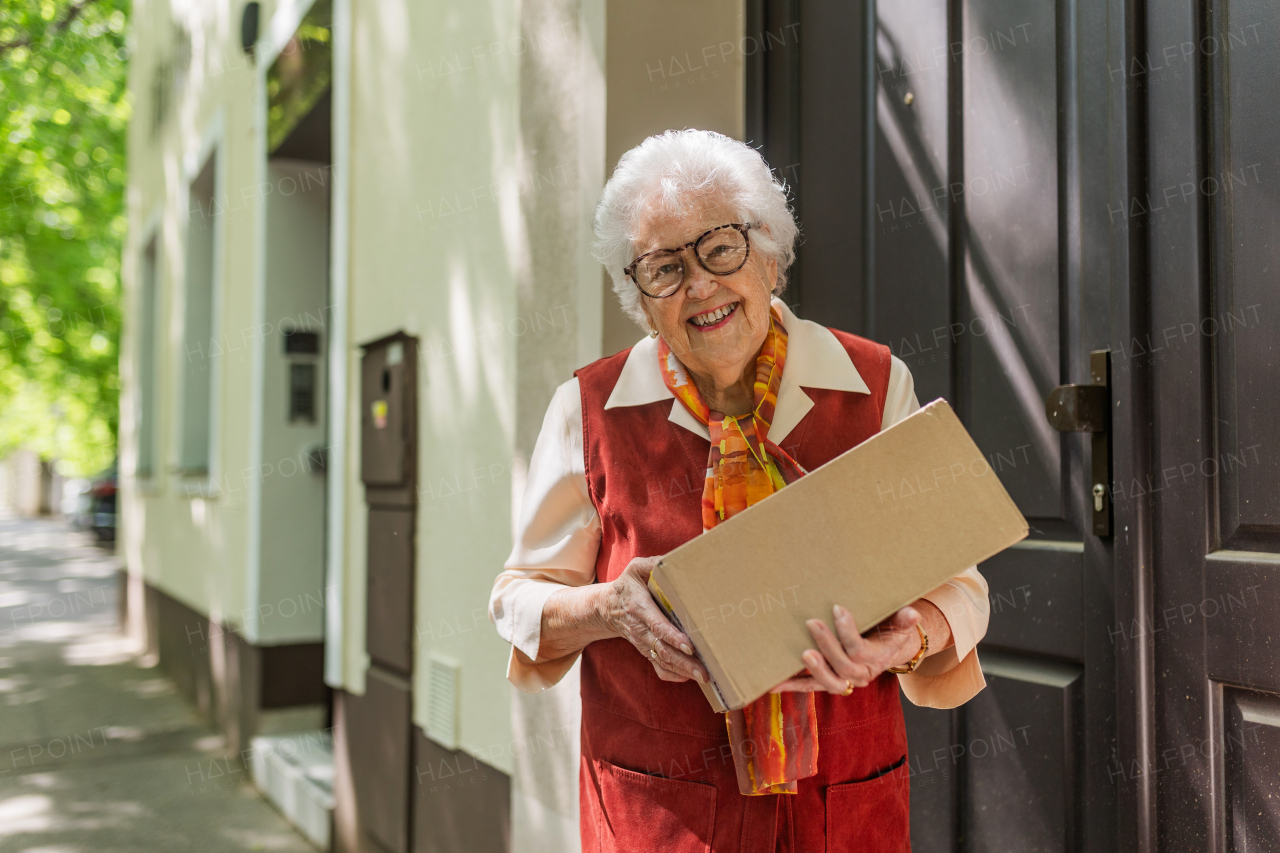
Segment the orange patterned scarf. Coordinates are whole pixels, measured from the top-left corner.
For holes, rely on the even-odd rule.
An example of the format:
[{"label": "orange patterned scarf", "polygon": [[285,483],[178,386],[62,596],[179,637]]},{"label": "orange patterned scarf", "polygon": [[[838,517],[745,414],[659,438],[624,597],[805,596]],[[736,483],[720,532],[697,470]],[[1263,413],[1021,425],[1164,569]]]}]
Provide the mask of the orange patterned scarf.
[{"label": "orange patterned scarf", "polygon": [[[787,351],[787,333],[776,310],[771,308],[770,329],[756,363],[753,413],[735,418],[711,410],[665,341],[659,338],[659,360],[664,381],[674,395],[709,430],[711,445],[702,500],[702,515],[704,532],[808,473],[782,449],[768,439]],[[797,780],[817,773],[817,733],[816,708],[813,693],[768,694],[740,710],[725,714],[741,793],[745,795],[797,793]]]}]

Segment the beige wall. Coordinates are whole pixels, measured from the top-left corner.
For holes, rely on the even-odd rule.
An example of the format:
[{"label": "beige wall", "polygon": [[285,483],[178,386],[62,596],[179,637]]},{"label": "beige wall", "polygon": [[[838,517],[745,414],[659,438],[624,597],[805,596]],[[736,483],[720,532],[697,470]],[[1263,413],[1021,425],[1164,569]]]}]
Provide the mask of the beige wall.
[{"label": "beige wall", "polygon": [[[134,4],[131,38],[130,82],[135,119],[129,127],[128,235],[124,261],[124,333],[121,350],[121,479],[123,526],[120,546],[129,570],[193,608],[239,627],[249,599],[246,586],[247,512],[253,341],[256,325],[253,284],[257,277],[258,161],[255,139],[255,69],[239,49],[239,3],[223,0],[177,7],[157,0],[143,0]],[[215,302],[215,339],[189,355],[183,344],[181,317],[189,183],[207,149],[219,151]],[[139,257],[155,227],[159,235],[157,371],[157,472],[151,481],[139,482],[131,477],[136,458],[136,390],[134,386]],[[181,366],[190,357],[214,370],[213,458],[209,478],[189,478],[175,474]],[[152,132],[156,70],[165,65],[184,67],[176,32],[188,35],[190,59],[170,95],[170,114],[157,134]],[[276,3],[263,3],[267,19]]]},{"label": "beige wall", "polygon": [[[420,389],[416,723],[426,724],[428,661],[435,654],[461,666],[460,746],[513,776],[513,836],[520,850],[571,850],[577,846],[577,676],[535,698],[516,693],[504,679],[508,650],[483,615],[494,576],[506,558],[528,458],[552,392],[576,367],[635,342],[640,332],[621,316],[590,253],[590,217],[608,169],[622,152],[650,134],[673,127],[708,127],[740,138],[743,132],[742,19],[740,0],[697,7],[609,4],[602,0],[550,0],[471,7],[388,0],[354,7],[350,295],[351,376],[358,375],[356,345],[402,328],[421,339]],[[347,687],[363,689],[364,506],[355,463],[359,422],[354,383],[349,389],[352,464],[348,471],[346,613]]]},{"label": "beige wall", "polygon": [[[590,256],[590,219],[607,167],[644,136],[672,127],[705,127],[742,137],[743,107],[740,3],[717,2],[697,9],[612,4],[606,17],[603,0],[555,0],[473,8],[395,1],[355,6],[351,226],[351,337],[354,345],[402,328],[421,339],[418,630],[415,719],[426,723],[428,659],[441,655],[461,665],[461,746],[514,775],[517,822],[546,826],[560,821],[565,838],[531,838],[536,850],[576,843],[576,738],[563,734],[576,720],[576,682],[533,698],[515,695],[503,677],[508,651],[483,616],[493,576],[507,555],[527,461],[552,392],[580,365],[634,342],[639,330],[620,317],[613,293],[601,290],[601,272]],[[360,690],[363,671],[364,514],[356,469],[348,473],[347,623],[349,686]],[[675,36],[668,21],[691,16]],[[556,748],[527,751],[540,738]],[[358,425],[353,385],[350,425]]]},{"label": "beige wall", "polygon": [[[741,2],[606,4],[607,0],[507,0],[481,5],[422,0],[351,4],[351,114],[336,118],[350,130],[349,201],[346,208],[348,299],[345,469],[329,473],[344,480],[340,686],[364,691],[365,506],[359,473],[359,345],[402,328],[420,340],[415,723],[427,724],[428,662],[434,655],[460,666],[459,746],[513,776],[515,826],[542,827],[541,834],[516,833],[522,849],[573,850],[576,840],[576,677],[538,697],[517,696],[504,677],[509,652],[484,615],[493,579],[508,554],[528,459],[551,394],[577,367],[633,343],[641,332],[621,315],[590,251],[590,217],[605,177],[621,153],[653,132],[690,125],[742,136]],[[245,471],[252,462],[252,345],[261,245],[261,128],[256,126],[258,72],[238,53],[238,2],[199,3],[201,19],[191,22],[193,63],[166,130],[154,140],[149,129],[151,70],[174,52],[169,4],[143,0],[136,7],[132,79],[137,119],[130,130],[130,236],[126,256],[126,330],[123,346],[122,469],[133,465],[132,317],[137,317],[137,262],[153,222],[160,226],[161,339],[158,474],[152,484],[122,478],[126,521],[122,544],[130,569],[194,608],[237,625],[250,596],[245,569],[249,525]],[[224,351],[217,357],[217,459],[210,484],[188,483],[167,471],[174,458],[186,200],[185,158],[213,136],[222,139],[219,325]],[[276,4],[266,3],[261,20],[268,26]]]},{"label": "beige wall", "polygon": [[[511,502],[509,468],[514,453],[516,360],[515,338],[504,332],[519,315],[516,280],[528,263],[528,244],[520,209],[522,166],[519,144],[518,59],[505,51],[489,59],[486,46],[506,43],[519,32],[513,4],[469,8],[446,4],[388,0],[353,5],[353,112],[351,118],[350,334],[353,347],[401,329],[419,339],[419,490],[414,720],[426,728],[428,658],[437,654],[460,666],[460,745],[476,753],[508,738],[507,692],[501,678],[506,648],[488,627],[484,609],[492,576],[507,554]],[[363,689],[364,536],[365,510],[358,476],[348,481],[347,640],[358,648],[348,687]],[[351,370],[350,400],[353,410],[359,401],[358,370]],[[351,457],[358,460],[359,421],[352,418]]]},{"label": "beige wall", "polygon": [[[531,44],[548,41],[545,34],[560,33],[570,37],[563,50],[529,51],[521,63],[521,137],[537,173],[560,169],[577,176],[570,181],[539,185],[525,197],[524,211],[530,238],[530,269],[520,286],[522,313],[562,312],[561,305],[575,318],[576,338],[567,327],[561,334],[540,333],[523,336],[518,340],[517,438],[515,455],[524,471],[554,389],[571,377],[573,370],[600,357],[602,295],[598,287],[599,266],[590,255],[590,216],[603,184],[605,128],[605,0],[544,0],[522,5],[522,29]],[[509,687],[512,728],[512,853],[545,850],[566,853],[577,848],[578,685],[576,668],[559,686],[532,697]],[[523,477],[513,477],[513,500],[522,497]]]},{"label": "beige wall", "polygon": [[[628,0],[609,0],[607,12],[608,99],[605,153],[606,169],[610,174],[622,154],[652,135],[671,129],[695,128],[716,131],[742,140],[745,126],[744,60],[741,43],[745,30],[742,0],[706,0],[696,3],[661,0],[639,3]],[[604,278],[603,354],[612,354],[634,344],[643,332],[621,312],[607,274]]]},{"label": "beige wall", "polygon": [[[670,128],[699,127],[743,137],[743,63],[738,47],[743,29],[741,0],[695,4],[608,2],[599,0],[593,14],[605,16],[596,56],[603,52],[604,122],[592,123],[580,117],[578,127],[600,135],[577,145],[582,161],[598,157],[600,179],[612,168],[621,154],[650,135]],[[526,748],[514,759],[512,832],[514,853],[566,853],[580,848],[577,830],[578,798],[578,733],[580,706],[577,666],[557,686],[533,697],[513,691],[513,742]],[[526,459],[553,389],[570,375],[572,364],[552,345],[522,347],[518,451]],[[598,311],[599,354],[609,355],[633,344],[642,332],[622,314],[606,277],[588,254],[589,232],[577,246],[577,256],[586,269],[580,276],[599,294],[594,305],[580,295],[579,314]],[[556,271],[567,265],[572,243],[563,236],[569,231],[548,208],[568,199],[548,196],[529,220],[535,245],[533,291],[537,295],[560,293]],[[564,104],[540,103],[525,95],[522,117],[526,139],[542,140],[532,147],[566,152],[573,149],[558,121],[570,115]],[[523,91],[553,91],[574,78],[550,65],[524,69]],[[594,208],[602,180],[587,183],[579,197],[582,225]],[[545,3],[541,8],[565,10],[570,4]]]},{"label": "beige wall", "polygon": [[[505,671],[509,647],[498,638],[486,616],[488,594],[510,548],[512,519],[531,447],[551,393],[576,367],[599,356],[599,275],[587,252],[589,211],[602,183],[603,116],[601,64],[578,1],[473,6],[386,0],[354,6],[350,294],[351,374],[357,377],[355,345],[401,329],[419,338],[419,491],[415,721],[426,728],[432,655],[460,666],[460,746],[508,773],[513,770],[512,697]],[[364,506],[354,457],[358,456],[358,386],[349,387],[352,464],[348,471],[346,634],[349,688],[362,690],[364,667]]]}]

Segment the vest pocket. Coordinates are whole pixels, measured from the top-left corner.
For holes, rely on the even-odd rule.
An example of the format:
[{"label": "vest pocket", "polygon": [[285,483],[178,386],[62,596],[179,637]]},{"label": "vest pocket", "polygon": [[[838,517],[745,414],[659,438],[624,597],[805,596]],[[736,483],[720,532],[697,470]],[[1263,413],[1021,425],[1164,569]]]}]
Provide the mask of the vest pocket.
[{"label": "vest pocket", "polygon": [[650,853],[661,850],[665,853],[710,853],[713,834],[716,802],[716,788],[709,784],[649,775],[625,769],[604,761],[596,760],[603,812],[596,822],[599,834],[599,848],[602,853]]},{"label": "vest pocket", "polygon": [[826,792],[826,848],[829,853],[843,853],[856,850],[860,853],[910,853],[909,812],[909,770],[903,757],[891,770],[868,780],[829,786]]}]

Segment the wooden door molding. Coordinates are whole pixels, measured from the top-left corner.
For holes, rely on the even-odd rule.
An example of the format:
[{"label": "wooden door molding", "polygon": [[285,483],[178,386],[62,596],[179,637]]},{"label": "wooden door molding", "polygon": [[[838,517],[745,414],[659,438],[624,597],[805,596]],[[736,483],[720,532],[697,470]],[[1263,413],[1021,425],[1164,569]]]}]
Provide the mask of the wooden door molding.
[{"label": "wooden door molding", "polygon": [[[1114,587],[1114,610],[1108,640],[1114,646],[1116,683],[1116,750],[1108,773],[1119,773],[1107,791],[1117,796],[1117,850],[1135,853],[1155,853],[1155,794],[1152,776],[1124,772],[1125,766],[1150,766],[1154,752],[1154,654],[1150,635],[1132,627],[1149,624],[1152,611],[1154,530],[1152,507],[1140,500],[1113,501],[1115,505],[1112,575]],[[1135,57],[1146,55],[1147,35],[1143,4],[1137,0],[1107,0],[1106,9],[1107,48],[1108,194],[1110,313],[1110,342],[1123,343],[1141,339],[1150,327],[1150,282],[1148,272],[1148,228],[1128,214],[1134,210],[1133,200],[1146,195],[1148,152],[1146,82],[1142,75],[1131,77]],[[1112,388],[1119,405],[1112,414],[1113,442],[1113,483],[1141,481],[1151,469],[1152,381],[1150,360],[1132,359],[1133,347],[1113,353]]]},{"label": "wooden door molding", "polygon": [[1148,4],[1146,93],[1149,128],[1149,249],[1152,351],[1153,453],[1148,501],[1154,509],[1153,590],[1151,636],[1154,654],[1154,743],[1150,763],[1138,765],[1151,778],[1156,798],[1156,848],[1230,852],[1274,849],[1280,846],[1280,807],[1273,793],[1280,774],[1280,672],[1273,646],[1280,635],[1280,467],[1274,451],[1280,412],[1274,391],[1280,379],[1274,329],[1280,301],[1276,288],[1275,174],[1280,168],[1275,110],[1269,105],[1280,82],[1280,9],[1259,0],[1185,4],[1154,0]]}]

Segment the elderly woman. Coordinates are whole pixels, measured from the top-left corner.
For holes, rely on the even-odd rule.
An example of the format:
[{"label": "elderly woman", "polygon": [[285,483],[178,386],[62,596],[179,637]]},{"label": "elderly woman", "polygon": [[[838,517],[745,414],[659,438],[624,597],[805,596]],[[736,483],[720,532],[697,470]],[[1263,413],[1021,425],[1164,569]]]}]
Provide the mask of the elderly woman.
[{"label": "elderly woman", "polygon": [[[514,645],[507,677],[530,693],[554,685],[581,655],[582,712],[580,790],[582,847],[586,851],[896,851],[909,849],[907,747],[898,687],[917,705],[946,708],[965,702],[986,685],[974,649],[988,625],[987,584],[973,567],[864,635],[844,607],[808,624],[815,645],[796,661],[797,674],[748,707],[726,715],[714,713],[697,684],[708,678],[687,637],[666,619],[645,585],[657,558],[919,409],[909,370],[882,345],[797,318],[780,299],[798,232],[780,184],[755,149],[718,134],[685,129],[651,137],[623,156],[604,190],[595,217],[598,252],[626,312],[649,332],[638,345],[581,369],[555,392],[534,450],[513,552],[495,584],[489,610],[501,636]],[[805,531],[779,529],[776,536],[803,536]]]}]

